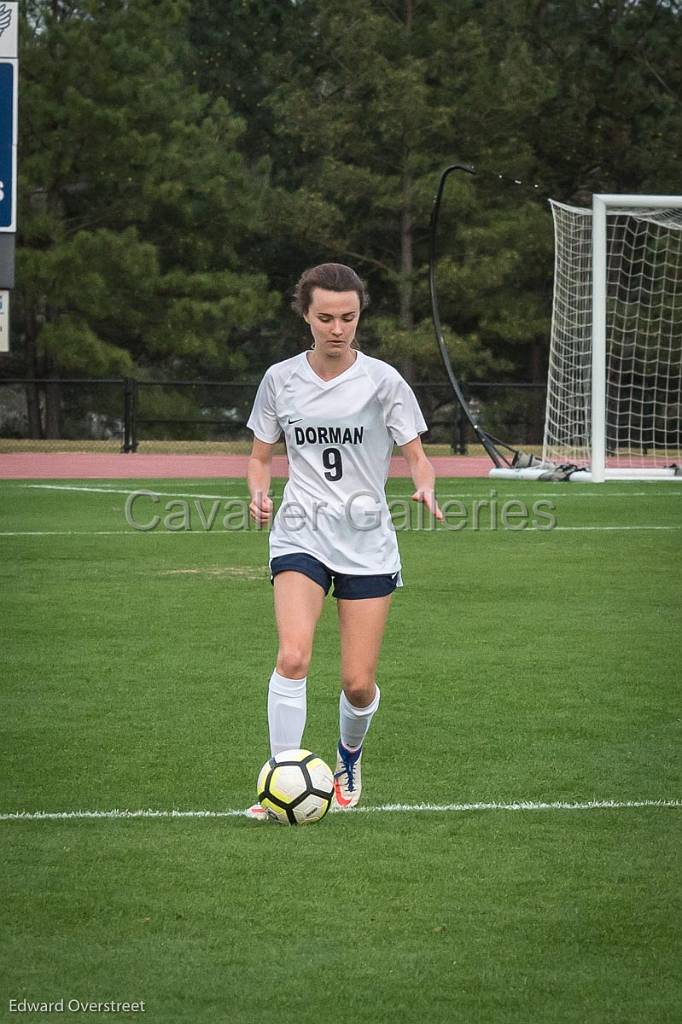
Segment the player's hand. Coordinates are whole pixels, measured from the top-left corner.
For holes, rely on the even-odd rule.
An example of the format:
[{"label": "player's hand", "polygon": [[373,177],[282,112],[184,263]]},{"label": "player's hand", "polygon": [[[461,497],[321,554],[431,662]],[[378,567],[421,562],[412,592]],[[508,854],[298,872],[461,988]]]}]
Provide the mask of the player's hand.
[{"label": "player's hand", "polygon": [[417,490],[411,495],[411,500],[423,503],[431,513],[437,521],[443,522],[444,517],[436,499],[434,492],[429,490]]},{"label": "player's hand", "polygon": [[266,525],[271,522],[273,514],[273,500],[266,494],[257,493],[253,498],[249,506],[249,513],[252,519],[259,525]]}]

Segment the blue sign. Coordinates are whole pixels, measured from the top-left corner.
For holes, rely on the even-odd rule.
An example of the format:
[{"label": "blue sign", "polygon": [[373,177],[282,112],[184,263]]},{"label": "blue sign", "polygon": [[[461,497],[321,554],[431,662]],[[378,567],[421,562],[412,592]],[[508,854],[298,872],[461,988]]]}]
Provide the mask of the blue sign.
[{"label": "blue sign", "polygon": [[16,158],[15,141],[15,83],[16,68],[14,62],[2,61],[0,65],[0,230],[14,230],[15,214],[14,204],[15,186],[15,162]]}]

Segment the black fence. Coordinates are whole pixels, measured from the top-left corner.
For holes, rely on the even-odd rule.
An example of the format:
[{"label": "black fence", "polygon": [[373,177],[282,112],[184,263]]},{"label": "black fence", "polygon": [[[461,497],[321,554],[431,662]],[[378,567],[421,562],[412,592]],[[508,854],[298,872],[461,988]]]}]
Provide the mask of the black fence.
[{"label": "black fence", "polygon": [[[93,379],[14,379],[0,380],[0,449],[24,448],[63,449],[86,443],[89,449],[98,448],[134,453],[139,450],[201,450],[215,445],[226,451],[247,451],[251,436],[246,424],[258,383],[214,381],[142,381],[131,378]],[[542,443],[546,385],[532,383],[474,382],[463,386],[474,418],[490,432],[511,444],[537,445]],[[447,382],[424,382],[413,386],[430,428],[424,442],[446,446],[455,453],[465,454],[475,437]]]}]

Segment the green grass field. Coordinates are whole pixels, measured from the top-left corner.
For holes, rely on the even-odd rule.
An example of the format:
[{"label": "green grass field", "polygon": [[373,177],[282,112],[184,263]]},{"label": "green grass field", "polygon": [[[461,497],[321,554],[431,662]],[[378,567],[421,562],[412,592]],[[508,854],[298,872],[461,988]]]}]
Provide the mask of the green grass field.
[{"label": "green grass field", "polygon": [[[276,651],[265,533],[249,530],[203,529],[190,495],[245,495],[243,480],[0,482],[0,570],[2,574],[2,970],[0,1021],[114,1017],[158,1024],[304,1024],[418,1022],[425,1024],[673,1024],[682,1014],[681,939],[680,578],[682,487],[678,484],[497,483],[495,500],[552,501],[557,529],[492,530],[488,509],[474,528],[404,531],[400,537],[406,586],[394,599],[379,675],[383,699],[364,754],[364,813],[332,814],[317,826],[299,829],[252,822],[242,817],[12,818],[13,813],[129,810],[230,811],[252,803],[257,772],[268,753],[264,695]],[[310,677],[306,744],[331,762],[337,735],[338,653],[334,603],[330,598],[320,625]],[[140,504],[146,516],[172,500],[189,501],[192,530],[137,532],[123,519],[126,496],[145,485],[163,494],[158,506]],[[409,810],[419,804],[455,804],[669,801],[679,806]],[[442,480],[441,498],[490,499],[489,480]],[[144,1001],[144,1013],[68,1012],[68,1001]],[[12,1012],[10,1000],[64,1001],[64,1013]],[[389,494],[409,495],[408,480],[391,480]]]}]

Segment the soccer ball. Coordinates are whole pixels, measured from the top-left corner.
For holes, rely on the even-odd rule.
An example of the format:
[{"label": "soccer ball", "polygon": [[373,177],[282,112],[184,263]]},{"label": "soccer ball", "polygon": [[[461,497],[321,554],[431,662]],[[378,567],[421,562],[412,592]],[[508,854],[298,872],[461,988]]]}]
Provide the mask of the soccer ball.
[{"label": "soccer ball", "polygon": [[300,825],[319,821],[328,811],[333,797],[334,787],[333,773],[327,764],[313,753],[299,748],[280,752],[271,758],[263,765],[258,777],[257,789],[259,802],[267,810],[269,817],[283,824]]}]

